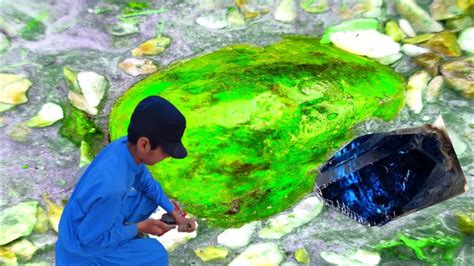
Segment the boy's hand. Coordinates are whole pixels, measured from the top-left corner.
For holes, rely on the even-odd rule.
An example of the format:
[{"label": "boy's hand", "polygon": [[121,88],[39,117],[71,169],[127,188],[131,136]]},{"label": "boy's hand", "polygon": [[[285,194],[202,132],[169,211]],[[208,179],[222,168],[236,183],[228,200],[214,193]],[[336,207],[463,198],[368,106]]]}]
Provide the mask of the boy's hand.
[{"label": "boy's hand", "polygon": [[158,236],[160,236],[172,229],[176,228],[176,225],[169,225],[164,223],[159,220],[153,219],[148,219],[141,222],[137,223],[137,227],[139,232],[141,232]]},{"label": "boy's hand", "polygon": [[178,224],[178,231],[181,232],[187,232],[189,233],[195,231],[196,227],[195,220],[192,218],[185,218],[181,220],[180,220]]}]

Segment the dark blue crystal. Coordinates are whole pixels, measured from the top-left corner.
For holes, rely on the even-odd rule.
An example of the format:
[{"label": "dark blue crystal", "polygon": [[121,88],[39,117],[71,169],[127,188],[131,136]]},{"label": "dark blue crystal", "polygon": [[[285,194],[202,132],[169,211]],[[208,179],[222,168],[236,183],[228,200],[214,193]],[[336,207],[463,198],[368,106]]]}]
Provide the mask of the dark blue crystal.
[{"label": "dark blue crystal", "polygon": [[316,183],[315,192],[326,204],[334,207],[343,213],[363,224],[370,225],[382,225],[397,217],[435,204],[464,192],[466,187],[466,181],[448,136],[443,132],[427,125],[422,127],[385,133],[369,134],[356,138],[336,153],[320,168]]}]

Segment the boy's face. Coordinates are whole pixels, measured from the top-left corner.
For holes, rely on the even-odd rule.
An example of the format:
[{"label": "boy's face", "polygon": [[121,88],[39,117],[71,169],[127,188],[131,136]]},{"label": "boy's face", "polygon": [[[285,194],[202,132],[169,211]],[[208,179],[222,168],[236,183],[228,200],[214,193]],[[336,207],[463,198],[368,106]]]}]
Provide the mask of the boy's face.
[{"label": "boy's face", "polygon": [[169,156],[169,155],[164,152],[161,146],[160,146],[153,150],[152,151],[151,146],[147,138],[140,138],[137,144],[137,147],[138,155],[143,163],[144,163],[151,166],[171,156]]}]

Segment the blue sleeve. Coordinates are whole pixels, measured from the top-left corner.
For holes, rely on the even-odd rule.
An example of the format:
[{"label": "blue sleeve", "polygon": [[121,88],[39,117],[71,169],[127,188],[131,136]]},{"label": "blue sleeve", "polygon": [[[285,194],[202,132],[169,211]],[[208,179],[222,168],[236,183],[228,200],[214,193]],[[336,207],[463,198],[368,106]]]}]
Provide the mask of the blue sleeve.
[{"label": "blue sleeve", "polygon": [[136,224],[126,225],[114,225],[114,221],[120,212],[121,204],[121,194],[117,193],[113,194],[107,194],[94,201],[90,206],[87,214],[78,227],[77,237],[81,244],[88,246],[109,247],[124,241],[133,239],[137,235],[138,231]]},{"label": "blue sleeve", "polygon": [[140,182],[138,182],[136,189],[142,191],[149,197],[155,200],[158,205],[162,207],[169,213],[174,212],[174,206],[164,192],[161,186],[152,176],[148,169],[145,166],[140,178]]}]

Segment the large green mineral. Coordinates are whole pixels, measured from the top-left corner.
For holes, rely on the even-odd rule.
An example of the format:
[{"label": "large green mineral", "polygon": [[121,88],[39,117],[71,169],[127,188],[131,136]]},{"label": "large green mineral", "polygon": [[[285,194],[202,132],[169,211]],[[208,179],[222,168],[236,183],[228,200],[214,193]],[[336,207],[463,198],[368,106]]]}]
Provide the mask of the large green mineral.
[{"label": "large green mineral", "polygon": [[170,197],[177,198],[189,212],[220,226],[236,226],[251,220],[261,219],[286,209],[312,190],[315,177],[313,170],[327,159],[328,153],[333,151],[351,138],[351,127],[367,119],[375,117],[390,119],[397,115],[403,104],[404,80],[388,68],[368,59],[347,53],[308,37],[287,37],[280,42],[264,47],[243,44],[235,45],[185,61],[176,62],[165,69],[139,82],[119,98],[110,115],[110,131],[112,140],[126,135],[131,113],[139,101],[150,95],[159,95],[169,100],[181,110],[187,119],[187,127],[183,141],[189,152],[188,157],[182,160],[167,160],[149,168],[162,185]]}]

